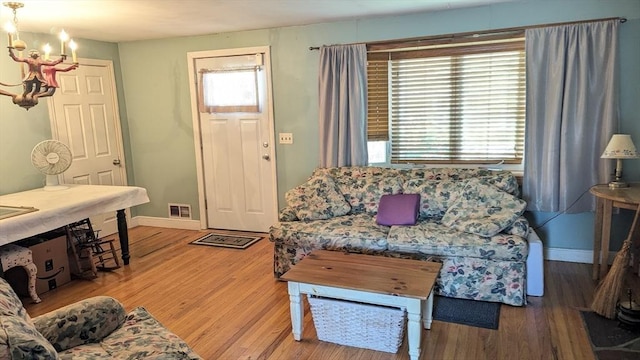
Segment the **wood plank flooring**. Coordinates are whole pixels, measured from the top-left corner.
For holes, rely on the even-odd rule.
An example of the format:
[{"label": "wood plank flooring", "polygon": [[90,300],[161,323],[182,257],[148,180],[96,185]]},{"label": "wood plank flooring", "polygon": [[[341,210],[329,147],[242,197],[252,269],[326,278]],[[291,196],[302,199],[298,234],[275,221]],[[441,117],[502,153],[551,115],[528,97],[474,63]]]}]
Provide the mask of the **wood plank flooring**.
[{"label": "wood plank flooring", "polygon": [[[76,280],[41,295],[42,304],[31,304],[25,298],[26,308],[33,317],[90,296],[107,295],[117,298],[129,310],[137,306],[143,306],[168,328],[186,341],[205,359],[260,359],[385,360],[408,359],[406,339],[397,354],[392,354],[331,344],[317,340],[308,306],[305,310],[303,341],[295,342],[291,334],[288,296],[286,283],[274,280],[272,270],[272,244],[265,238],[245,250],[193,245],[188,243],[202,236],[204,232],[139,226],[130,230],[131,265],[109,272],[101,272],[94,281]],[[434,321],[432,330],[422,332],[422,359],[594,359],[578,309],[589,307],[595,285],[591,278],[591,265],[545,261],[545,297],[530,297],[527,307],[502,306],[499,330],[491,330]],[[638,290],[638,282],[635,276],[629,283]]]}]

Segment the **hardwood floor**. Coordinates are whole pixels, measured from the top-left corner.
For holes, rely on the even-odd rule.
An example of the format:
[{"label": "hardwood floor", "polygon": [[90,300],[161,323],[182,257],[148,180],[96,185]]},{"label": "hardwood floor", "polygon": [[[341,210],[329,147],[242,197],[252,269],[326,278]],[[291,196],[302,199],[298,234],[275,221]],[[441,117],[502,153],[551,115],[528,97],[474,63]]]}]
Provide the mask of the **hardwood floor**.
[{"label": "hardwood floor", "polygon": [[[76,280],[41,295],[42,304],[31,304],[25,299],[27,310],[33,317],[90,296],[107,295],[117,298],[129,310],[137,306],[143,306],[168,328],[186,341],[205,359],[320,359],[325,360],[350,359],[409,359],[406,339],[396,355],[317,341],[308,305],[305,310],[303,341],[295,342],[291,334],[288,297],[286,283],[274,280],[272,273],[272,243],[263,239],[245,250],[189,245],[203,232],[149,227],[137,227],[130,230],[131,265],[109,272],[101,272],[94,281]],[[434,321],[432,330],[422,332],[422,359],[594,359],[578,309],[589,307],[595,283],[591,280],[591,265],[546,261],[545,266],[545,297],[530,297],[527,307],[502,306],[499,330],[491,330]],[[638,290],[637,276],[629,281]]]}]

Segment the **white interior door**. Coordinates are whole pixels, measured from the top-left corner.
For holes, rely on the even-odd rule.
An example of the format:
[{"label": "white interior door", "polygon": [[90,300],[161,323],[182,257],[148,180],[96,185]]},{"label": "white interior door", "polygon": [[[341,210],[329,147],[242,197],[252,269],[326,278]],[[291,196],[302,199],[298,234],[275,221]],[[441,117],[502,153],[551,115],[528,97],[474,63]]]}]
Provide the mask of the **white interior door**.
[{"label": "white interior door", "polygon": [[[201,187],[201,195],[205,200],[205,212],[201,212],[201,218],[206,217],[206,227],[210,228],[264,232],[277,220],[277,201],[275,155],[273,144],[274,135],[272,115],[270,69],[268,48],[238,49],[234,50],[191,53],[190,72],[197,79],[191,92],[200,135],[195,137],[201,141],[202,180]],[[198,103],[202,98],[198,97],[199,90],[206,87],[200,74],[204,71],[222,71],[255,68],[258,109],[248,110],[247,109],[219,112],[203,112]],[[237,83],[229,82],[221,92],[222,96],[227,96],[238,87]]]},{"label": "white interior door", "polygon": [[[105,185],[126,185],[126,175],[119,117],[112,61],[102,60],[80,59],[80,66],[74,71],[57,74],[59,87],[49,103],[53,137],[69,146],[73,159],[70,168],[62,174],[62,183]],[[94,229],[101,230],[100,236],[104,236],[117,232],[115,213],[91,218]]]}]

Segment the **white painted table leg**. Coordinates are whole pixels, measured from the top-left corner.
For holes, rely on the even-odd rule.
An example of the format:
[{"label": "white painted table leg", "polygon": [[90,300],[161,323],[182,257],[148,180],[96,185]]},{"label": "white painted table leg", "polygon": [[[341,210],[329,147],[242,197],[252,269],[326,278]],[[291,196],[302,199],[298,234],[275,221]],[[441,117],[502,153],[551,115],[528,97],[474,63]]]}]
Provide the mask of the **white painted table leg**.
[{"label": "white painted table leg", "polygon": [[420,355],[420,351],[421,333],[422,329],[420,324],[421,320],[422,301],[418,299],[411,299],[408,303],[407,309],[408,321],[407,328],[408,332],[408,336],[409,354],[411,360],[418,360]]},{"label": "white painted table leg", "polygon": [[290,281],[288,284],[288,289],[290,300],[290,310],[293,336],[296,341],[300,341],[302,336],[303,328],[303,315],[304,310],[301,297],[299,283]]},{"label": "white painted table leg", "polygon": [[433,318],[433,298],[434,300],[433,290],[432,290],[429,295],[429,296],[426,301],[422,302],[423,307],[422,311],[423,317],[423,324],[425,329],[431,329],[431,326]]}]

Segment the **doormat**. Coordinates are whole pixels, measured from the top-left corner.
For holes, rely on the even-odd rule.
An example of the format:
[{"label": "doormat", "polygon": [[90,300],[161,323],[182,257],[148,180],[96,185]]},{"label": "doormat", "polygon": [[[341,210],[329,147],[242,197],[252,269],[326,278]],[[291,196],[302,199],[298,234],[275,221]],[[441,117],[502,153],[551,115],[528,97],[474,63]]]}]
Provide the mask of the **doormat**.
[{"label": "doormat", "polygon": [[212,246],[233,248],[240,249],[246,249],[251,245],[258,241],[263,237],[259,236],[230,235],[226,234],[214,233],[210,233],[190,243],[192,244]]},{"label": "doormat", "polygon": [[464,325],[497,330],[499,325],[500,309],[500,303],[494,302],[490,302],[435,296],[434,298],[433,319],[439,321],[455,323]]},{"label": "doormat", "polygon": [[640,359],[640,331],[629,330],[618,326],[618,321],[605,318],[592,311],[580,311],[591,343],[594,356],[599,360],[632,360],[636,360]]}]

